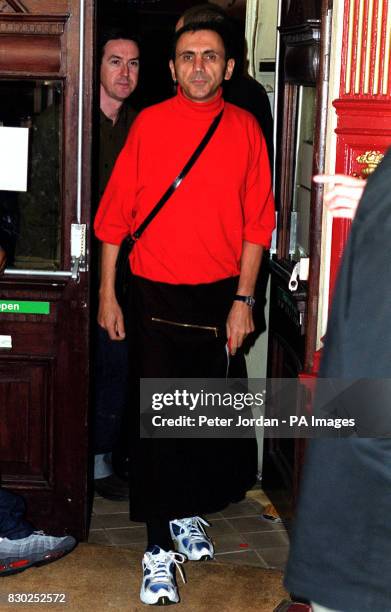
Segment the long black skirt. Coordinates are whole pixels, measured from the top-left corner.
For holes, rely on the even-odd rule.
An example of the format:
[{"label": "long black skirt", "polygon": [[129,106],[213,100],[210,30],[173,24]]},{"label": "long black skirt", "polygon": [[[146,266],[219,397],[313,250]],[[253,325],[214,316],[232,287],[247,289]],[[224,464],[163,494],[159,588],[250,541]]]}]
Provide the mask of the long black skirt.
[{"label": "long black skirt", "polygon": [[[237,287],[238,278],[234,278],[203,285],[174,285],[149,281],[140,277],[134,277],[127,315],[127,334],[129,341],[131,368],[131,378],[133,384],[130,425],[130,519],[142,522],[158,518],[179,518],[221,511],[230,503],[240,501],[255,482],[257,467],[257,448],[255,439],[139,439],[139,378],[225,378],[227,369],[225,324]],[[231,361],[229,375],[236,378],[246,378],[245,357],[239,352]],[[217,328],[217,338],[215,329],[190,328],[171,324],[166,321]]]}]

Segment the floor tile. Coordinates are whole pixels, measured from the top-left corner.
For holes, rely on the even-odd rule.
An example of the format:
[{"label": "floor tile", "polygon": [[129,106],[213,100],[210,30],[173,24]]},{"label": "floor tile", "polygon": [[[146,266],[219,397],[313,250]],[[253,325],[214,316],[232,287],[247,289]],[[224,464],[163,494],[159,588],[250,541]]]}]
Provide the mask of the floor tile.
[{"label": "floor tile", "polygon": [[261,515],[253,516],[233,518],[227,518],[228,522],[232,525],[234,529],[240,533],[271,531],[284,531],[284,525],[281,523],[275,523],[268,521],[264,520]]},{"label": "floor tile", "polygon": [[106,529],[105,531],[111,543],[116,546],[131,546],[132,543],[138,543],[142,542],[146,546],[147,537],[146,533],[146,529],[143,527],[135,527],[133,528],[118,528]]},{"label": "floor tile", "polygon": [[93,505],[93,514],[104,514],[125,513],[129,514],[129,501],[114,501],[108,500],[104,498],[99,497],[95,497]]},{"label": "floor tile", "polygon": [[243,501],[235,504],[231,504],[226,508],[222,511],[222,515],[227,518],[234,517],[250,516],[256,514],[263,509],[255,502],[248,500]]},{"label": "floor tile", "polygon": [[266,564],[263,559],[259,557],[255,551],[249,550],[244,550],[240,552],[220,553],[215,555],[215,560],[220,563],[226,563],[243,564],[266,568]]},{"label": "floor tile", "polygon": [[89,534],[88,543],[90,544],[94,544],[108,546],[113,546],[105,531],[103,530],[91,530]]},{"label": "floor tile", "polygon": [[289,552],[289,547],[279,547],[275,548],[264,548],[255,550],[269,568],[284,569],[286,564]]},{"label": "floor tile", "polygon": [[114,528],[129,528],[144,527],[144,523],[138,523],[130,521],[128,513],[115,513],[113,514],[107,514],[95,515],[92,519],[98,519],[98,524],[103,527],[107,529]]},{"label": "floor tile", "polygon": [[288,537],[286,533],[282,531],[275,531],[273,532],[262,532],[246,533],[242,536],[246,538],[246,540],[252,549],[260,549],[267,548],[286,547],[289,545],[289,541]]},{"label": "floor tile", "polygon": [[211,531],[210,534],[213,542],[215,546],[215,550],[219,553],[228,552],[239,552],[242,550],[240,544],[248,544],[245,538],[239,534],[235,533],[225,534],[218,534],[217,533],[215,537]]},{"label": "floor tile", "polygon": [[203,519],[204,518],[208,521],[212,521],[216,519],[223,518],[223,516],[221,512],[217,512],[215,513],[203,515]]},{"label": "floor tile", "polygon": [[93,514],[91,518],[90,529],[91,530],[102,529],[105,527],[104,520],[105,515],[101,515]]},{"label": "floor tile", "polygon": [[211,520],[210,522],[211,526],[210,528],[206,527],[207,533],[212,536],[219,534],[231,534],[235,532],[234,528],[232,527],[226,519],[222,518],[221,519]]},{"label": "floor tile", "polygon": [[246,496],[246,500],[249,501],[255,501],[259,503],[262,507],[264,507],[271,503],[271,501],[268,495],[261,489],[256,489],[254,488],[247,492]]}]

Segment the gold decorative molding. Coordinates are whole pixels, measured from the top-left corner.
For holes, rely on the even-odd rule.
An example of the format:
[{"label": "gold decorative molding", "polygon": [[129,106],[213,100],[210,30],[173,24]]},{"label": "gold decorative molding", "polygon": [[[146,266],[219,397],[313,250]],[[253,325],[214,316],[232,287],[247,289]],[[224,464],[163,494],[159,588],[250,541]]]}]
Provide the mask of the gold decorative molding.
[{"label": "gold decorative molding", "polygon": [[385,95],[388,93],[389,87],[389,77],[390,57],[391,31],[391,4],[389,1],[388,6],[388,10],[386,26],[386,31],[385,35],[386,39],[385,44],[384,60],[383,77],[383,81],[382,94]]},{"label": "gold decorative molding", "polygon": [[[372,50],[370,45],[366,45],[365,65],[364,86],[364,94],[369,94],[370,73],[371,55]],[[368,18],[367,22],[368,26],[368,32],[372,32],[373,26],[373,13],[374,7],[373,2],[369,2],[368,7]]]},{"label": "gold decorative molding", "polygon": [[360,165],[367,165],[361,171],[363,178],[367,177],[375,171],[377,167],[380,163],[384,156],[380,151],[366,151],[366,152],[357,157],[356,160]]},{"label": "gold decorative molding", "polygon": [[354,20],[355,4],[355,0],[350,0],[349,13],[349,27],[348,31],[347,52],[346,76],[345,91],[346,94],[350,94],[351,84],[352,67],[353,63],[352,59],[353,49],[353,30]]},{"label": "gold decorative molding", "polygon": [[360,97],[389,96],[391,92],[390,72],[391,36],[391,0],[345,0],[345,29],[344,34],[345,64],[342,72],[344,76],[341,85],[341,94],[350,97]]},{"label": "gold decorative molding", "polygon": [[[378,96],[379,90],[380,64],[381,56],[381,36],[379,35],[376,40],[375,61],[374,75],[373,88],[373,94]],[[383,13],[383,6],[382,1],[378,7],[377,24],[376,28],[377,32],[381,32]]]},{"label": "gold decorative molding", "polygon": [[361,66],[363,49],[365,53],[365,47],[363,43],[364,14],[364,0],[359,0],[358,13],[358,22],[356,42],[357,44],[356,51],[355,74],[354,89],[354,93],[357,94],[360,92],[361,78]]}]

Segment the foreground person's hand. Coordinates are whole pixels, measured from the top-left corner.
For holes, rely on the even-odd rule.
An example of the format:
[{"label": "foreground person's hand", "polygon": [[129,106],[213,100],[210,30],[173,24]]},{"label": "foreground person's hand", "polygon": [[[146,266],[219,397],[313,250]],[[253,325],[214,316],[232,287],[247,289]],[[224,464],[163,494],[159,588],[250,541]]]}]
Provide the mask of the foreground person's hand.
[{"label": "foreground person's hand", "polygon": [[343,218],[354,219],[358,205],[366,185],[366,180],[344,175],[339,174],[335,175],[315,175],[313,179],[315,183],[330,186],[330,188],[324,196],[324,203],[327,209],[334,217]]}]

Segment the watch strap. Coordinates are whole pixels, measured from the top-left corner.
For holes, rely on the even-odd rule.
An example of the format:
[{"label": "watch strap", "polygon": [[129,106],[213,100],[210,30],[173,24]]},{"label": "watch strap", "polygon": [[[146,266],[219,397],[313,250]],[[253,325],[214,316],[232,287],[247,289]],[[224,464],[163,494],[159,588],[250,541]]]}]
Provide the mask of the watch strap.
[{"label": "watch strap", "polygon": [[245,303],[250,307],[252,308],[255,304],[255,298],[251,295],[246,295],[248,296],[242,295],[235,295],[234,297],[234,301],[240,301]]}]

